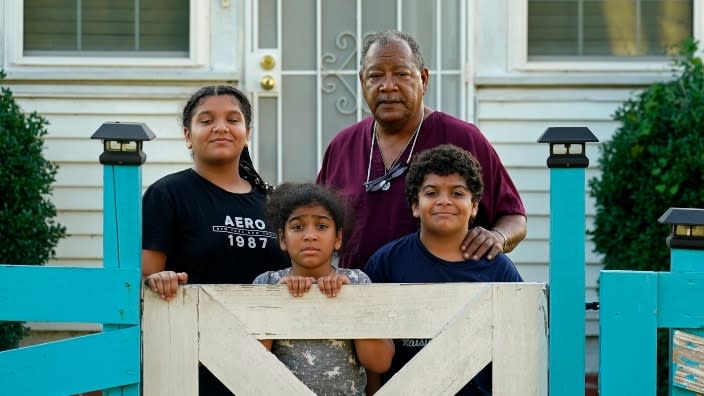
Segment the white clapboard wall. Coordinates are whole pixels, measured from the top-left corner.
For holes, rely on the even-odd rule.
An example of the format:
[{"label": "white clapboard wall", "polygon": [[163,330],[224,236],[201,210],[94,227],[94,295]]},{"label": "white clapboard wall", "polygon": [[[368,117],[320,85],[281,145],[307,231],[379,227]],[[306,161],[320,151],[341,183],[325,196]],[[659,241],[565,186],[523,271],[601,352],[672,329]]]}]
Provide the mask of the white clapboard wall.
[{"label": "white clapboard wall", "polygon": [[[594,199],[589,196],[588,180],[599,176],[599,144],[608,141],[619,126],[612,118],[613,113],[623,102],[637,92],[638,86],[553,86],[538,82],[516,81],[517,85],[499,86],[486,85],[477,90],[477,123],[482,131],[493,144],[521,193],[528,215],[528,233],[526,238],[510,255],[526,281],[548,282],[550,227],[550,187],[549,170],[546,165],[549,145],[537,143],[538,138],[548,127],[563,126],[589,127],[601,143],[587,143],[586,154],[590,161],[585,180],[586,204],[585,211],[587,230],[592,229],[595,212]],[[585,289],[587,301],[599,301],[598,286],[599,272],[603,266],[589,236],[585,234],[585,264],[586,280]],[[587,372],[598,372],[598,312],[587,311],[586,319],[587,351]]]}]

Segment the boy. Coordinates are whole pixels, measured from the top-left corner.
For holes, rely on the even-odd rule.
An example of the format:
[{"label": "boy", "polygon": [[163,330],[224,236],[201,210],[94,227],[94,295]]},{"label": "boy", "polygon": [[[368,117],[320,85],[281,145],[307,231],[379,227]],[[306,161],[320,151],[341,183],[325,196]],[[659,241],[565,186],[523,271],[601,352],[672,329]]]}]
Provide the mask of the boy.
[{"label": "boy", "polygon": [[[374,283],[430,283],[453,282],[523,282],[512,261],[501,252],[493,259],[465,260],[458,246],[465,236],[470,222],[476,217],[483,188],[480,165],[470,153],[454,145],[442,145],[420,153],[413,161],[409,169],[405,194],[414,216],[420,220],[419,231],[384,245],[370,258],[364,270]],[[390,370],[386,373],[385,378],[390,378],[431,340],[394,340],[396,350]],[[473,378],[458,394],[463,395],[490,395],[492,387],[490,364]]]}]

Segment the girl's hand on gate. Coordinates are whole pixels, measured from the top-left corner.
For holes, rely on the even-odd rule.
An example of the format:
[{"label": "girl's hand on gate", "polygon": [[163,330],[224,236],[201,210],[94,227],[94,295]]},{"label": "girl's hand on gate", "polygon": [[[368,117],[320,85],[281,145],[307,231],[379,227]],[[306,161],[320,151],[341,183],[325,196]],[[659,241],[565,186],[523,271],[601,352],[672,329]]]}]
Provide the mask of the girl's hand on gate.
[{"label": "girl's hand on gate", "polygon": [[297,276],[283,276],[279,282],[279,284],[283,284],[287,285],[290,292],[292,296],[296,297],[300,297],[310,290],[312,284],[315,283],[315,279],[311,277]]},{"label": "girl's hand on gate", "polygon": [[168,300],[176,296],[179,284],[186,284],[188,280],[188,275],[184,272],[177,273],[173,271],[162,271],[152,274],[145,278],[144,284],[154,292],[160,295],[161,299]]},{"label": "girl's hand on gate", "polygon": [[343,284],[350,284],[350,280],[346,275],[335,273],[317,279],[318,286],[322,293],[329,297],[336,297],[340,290]]}]

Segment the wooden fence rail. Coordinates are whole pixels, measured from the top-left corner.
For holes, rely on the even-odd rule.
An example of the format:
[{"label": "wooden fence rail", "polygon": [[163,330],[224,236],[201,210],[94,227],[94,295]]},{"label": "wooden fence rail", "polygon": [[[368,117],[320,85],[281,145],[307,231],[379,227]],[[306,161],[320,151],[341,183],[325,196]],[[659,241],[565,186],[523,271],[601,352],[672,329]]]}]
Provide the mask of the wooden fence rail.
[{"label": "wooden fence rail", "polygon": [[205,365],[234,393],[241,396],[266,394],[307,395],[313,394],[280,361],[260,344],[257,339],[427,338],[434,339],[378,392],[378,396],[406,394],[452,395],[489,362],[493,360],[493,395],[547,395],[547,308],[545,283],[454,283],[450,284],[401,284],[347,285],[336,298],[329,299],[313,290],[301,298],[292,298],[284,285],[192,285],[181,288],[177,297],[167,303],[151,292],[145,292],[143,312],[143,387],[145,395],[197,395],[199,362]]}]

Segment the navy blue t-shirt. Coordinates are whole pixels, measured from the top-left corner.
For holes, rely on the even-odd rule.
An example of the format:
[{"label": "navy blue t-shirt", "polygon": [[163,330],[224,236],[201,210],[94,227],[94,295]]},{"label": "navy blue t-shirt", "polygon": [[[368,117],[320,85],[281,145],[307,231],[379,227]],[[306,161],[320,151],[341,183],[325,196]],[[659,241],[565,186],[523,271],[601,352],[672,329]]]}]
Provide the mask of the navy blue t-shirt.
[{"label": "navy blue t-shirt", "polygon": [[[502,253],[491,260],[486,259],[449,262],[435,256],[423,246],[418,231],[384,245],[369,258],[364,270],[374,283],[435,283],[458,282],[524,282],[510,258]],[[394,341],[396,350],[390,370],[385,374],[385,379],[390,378],[418,353],[430,340],[424,339],[402,339]],[[490,395],[492,387],[491,376],[491,363],[476,375],[457,395],[478,396]]]}]

